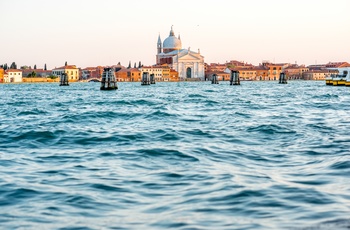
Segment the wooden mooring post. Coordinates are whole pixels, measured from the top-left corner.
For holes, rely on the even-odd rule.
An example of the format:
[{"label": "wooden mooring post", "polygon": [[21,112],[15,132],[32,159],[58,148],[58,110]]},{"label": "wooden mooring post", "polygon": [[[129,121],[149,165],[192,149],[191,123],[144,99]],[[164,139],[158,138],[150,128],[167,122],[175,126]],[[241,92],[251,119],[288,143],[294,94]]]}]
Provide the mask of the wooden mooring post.
[{"label": "wooden mooring post", "polygon": [[240,85],[240,83],[239,72],[237,71],[231,70],[230,83],[230,85]]},{"label": "wooden mooring post", "polygon": [[112,68],[107,67],[106,69],[105,67],[102,75],[101,84],[100,90],[117,90],[118,88],[115,76],[114,69]]},{"label": "wooden mooring post", "polygon": [[281,71],[279,79],[279,84],[287,84],[287,80],[286,75],[283,71],[282,73]]},{"label": "wooden mooring post", "polygon": [[155,83],[155,78],[154,74],[150,74],[150,84],[155,84],[156,82]]},{"label": "wooden mooring post", "polygon": [[217,73],[216,75],[215,72],[212,76],[212,80],[211,83],[214,84],[219,84]]},{"label": "wooden mooring post", "polygon": [[66,73],[62,73],[60,76],[60,86],[69,86],[69,84],[68,75]]},{"label": "wooden mooring post", "polygon": [[149,72],[143,72],[141,81],[141,85],[150,85],[150,77]]}]

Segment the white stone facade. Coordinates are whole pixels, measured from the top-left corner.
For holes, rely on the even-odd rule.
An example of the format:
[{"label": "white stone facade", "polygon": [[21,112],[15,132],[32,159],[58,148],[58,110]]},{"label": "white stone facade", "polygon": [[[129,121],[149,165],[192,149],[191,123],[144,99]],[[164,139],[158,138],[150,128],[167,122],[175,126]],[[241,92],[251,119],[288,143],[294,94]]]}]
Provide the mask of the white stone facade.
[{"label": "white stone facade", "polygon": [[[167,37],[162,45],[161,41],[160,36],[158,37],[157,48],[157,53],[156,57],[157,61],[157,65],[161,65],[166,64],[172,69],[177,71],[181,80],[196,79],[204,80],[205,76],[204,57],[200,53],[198,49],[198,52],[194,52],[189,49],[181,49],[182,42],[181,44],[180,36],[177,38],[174,37],[174,33],[172,27],[168,39]],[[173,47],[168,47],[172,44]]]}]

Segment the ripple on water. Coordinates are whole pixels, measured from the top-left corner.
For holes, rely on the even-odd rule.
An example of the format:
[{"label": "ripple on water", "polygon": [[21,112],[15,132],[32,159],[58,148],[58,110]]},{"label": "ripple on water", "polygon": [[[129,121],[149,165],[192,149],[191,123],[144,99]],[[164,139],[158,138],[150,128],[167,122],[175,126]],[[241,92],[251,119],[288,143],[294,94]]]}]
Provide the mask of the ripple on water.
[{"label": "ripple on water", "polygon": [[104,92],[99,90],[99,84],[86,84],[76,83],[64,88],[54,84],[0,84],[0,220],[2,229],[164,229],[172,228],[181,229],[349,229],[350,187],[348,180],[350,171],[348,127],[350,118],[349,107],[350,95],[345,87],[326,87],[323,82],[301,81],[291,81],[286,86],[271,82],[242,82],[241,87],[231,87],[227,81],[216,85],[205,82],[158,83],[149,87],[141,87],[139,83],[120,82],[118,91]]}]

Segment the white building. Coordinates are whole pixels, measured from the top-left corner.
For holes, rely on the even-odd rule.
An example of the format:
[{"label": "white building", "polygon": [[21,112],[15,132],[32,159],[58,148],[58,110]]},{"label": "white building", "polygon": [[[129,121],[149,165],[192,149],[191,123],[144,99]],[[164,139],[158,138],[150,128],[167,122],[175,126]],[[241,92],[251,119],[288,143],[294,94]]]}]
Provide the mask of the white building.
[{"label": "white building", "polygon": [[200,53],[200,51],[196,52],[191,51],[190,48],[186,49],[182,49],[182,43],[180,37],[181,36],[175,37],[172,27],[168,38],[166,38],[162,45],[161,39],[159,34],[157,45],[157,56],[156,54],[157,61],[157,65],[161,65],[166,64],[171,68],[177,71],[181,80],[190,79],[197,79],[204,80],[205,76],[204,61],[204,57]]},{"label": "white building", "polygon": [[153,74],[154,74],[155,81],[160,82],[160,81],[164,81],[163,76],[163,70],[162,66],[146,66],[144,67],[139,68],[140,72],[141,70],[141,75],[142,77],[144,72],[148,72],[150,75]]},{"label": "white building", "polygon": [[15,83],[22,82],[23,80],[22,75],[22,71],[17,69],[10,69],[6,71],[4,75],[4,82],[7,83]]}]

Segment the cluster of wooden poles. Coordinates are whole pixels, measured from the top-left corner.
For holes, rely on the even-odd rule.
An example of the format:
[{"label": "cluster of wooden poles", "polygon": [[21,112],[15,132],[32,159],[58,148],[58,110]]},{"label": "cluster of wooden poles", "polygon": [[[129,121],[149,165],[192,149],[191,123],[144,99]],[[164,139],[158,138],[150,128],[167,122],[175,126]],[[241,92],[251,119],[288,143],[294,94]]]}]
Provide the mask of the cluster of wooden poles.
[{"label": "cluster of wooden poles", "polygon": [[[100,90],[117,90],[118,88],[117,83],[114,72],[114,68],[104,68],[103,75],[102,73],[101,85]],[[155,78],[154,74],[149,74],[148,72],[144,72],[142,76],[141,83],[141,85],[146,85],[155,84]],[[230,79],[230,85],[240,85],[239,71],[233,71],[232,69]],[[62,73],[60,77],[60,86],[69,86],[68,76],[66,73]],[[281,73],[280,75],[279,82],[281,84],[287,84],[287,79],[285,73]],[[219,84],[218,78],[217,74],[213,74],[211,83],[214,84]]]},{"label": "cluster of wooden poles", "polygon": [[[239,71],[233,71],[232,69],[230,79],[230,85],[240,85]],[[287,78],[284,72],[280,73],[279,84],[287,84]],[[218,78],[217,74],[213,74],[212,77],[211,83],[214,84],[219,84]]]}]

